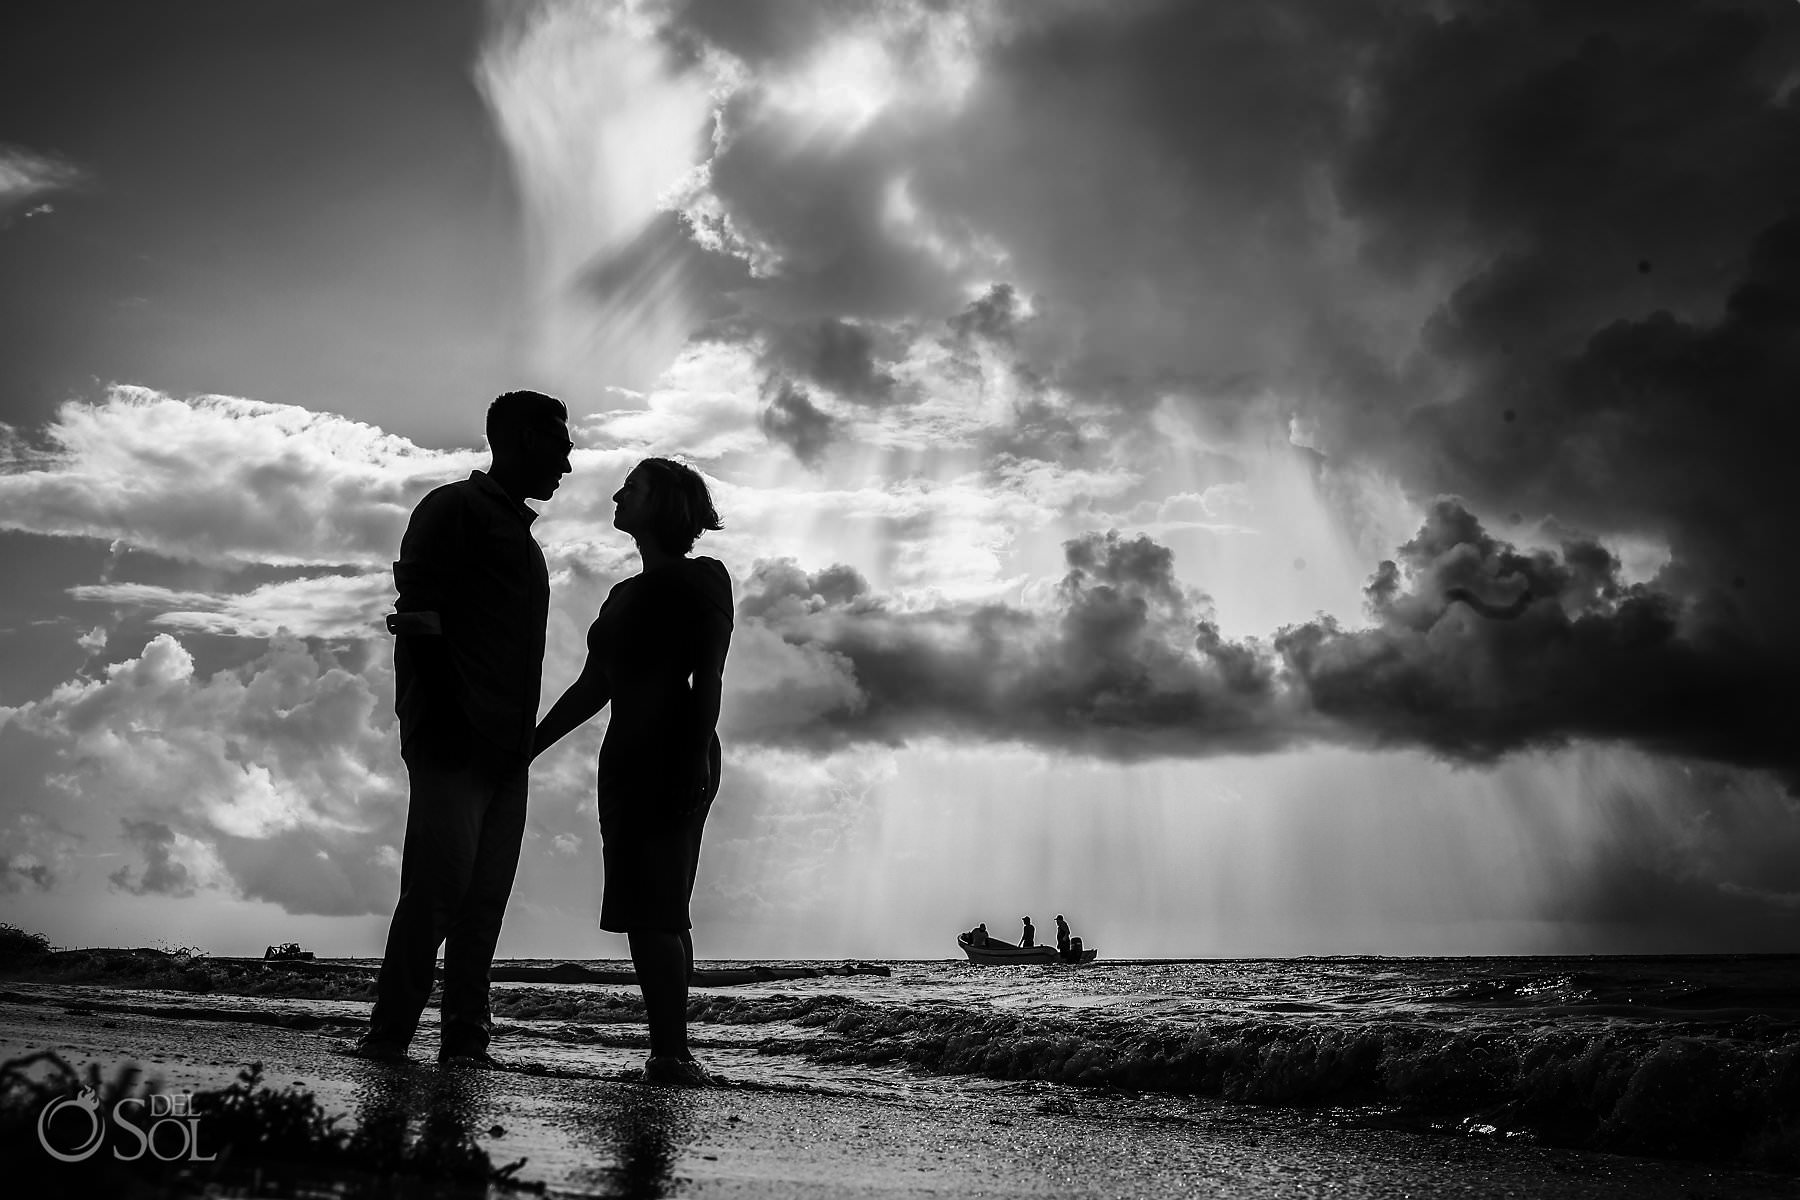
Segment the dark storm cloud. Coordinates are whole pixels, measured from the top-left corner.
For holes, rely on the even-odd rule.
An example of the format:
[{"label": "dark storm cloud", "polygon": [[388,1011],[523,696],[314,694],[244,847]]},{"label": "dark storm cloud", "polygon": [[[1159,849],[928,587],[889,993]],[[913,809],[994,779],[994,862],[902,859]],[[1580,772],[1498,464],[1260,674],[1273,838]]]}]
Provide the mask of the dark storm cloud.
[{"label": "dark storm cloud", "polygon": [[767,624],[792,645],[822,650],[847,666],[859,690],[856,702],[770,740],[899,740],[914,734],[1013,740],[1118,758],[1272,749],[1294,736],[1295,728],[1275,716],[1282,706],[1267,662],[1252,646],[1224,641],[1207,615],[1207,599],[1176,581],[1171,553],[1148,539],[1110,533],[1071,540],[1054,613],[1047,616],[995,604],[903,610],[872,594],[858,574],[844,566],[809,575],[787,563],[759,564],[747,582],[739,613]]},{"label": "dark storm cloud", "polygon": [[[1105,637],[1113,584],[1093,584],[1076,560],[1052,619],[1004,608],[839,614],[818,644],[850,661],[868,702],[843,721],[886,737],[912,723],[1048,741],[1071,737],[1123,754],[1281,744],[1296,736],[1423,748],[1465,762],[1587,738],[1793,773],[1790,713],[1779,683],[1800,668],[1800,643],[1784,600],[1800,587],[1791,534],[1800,521],[1789,461],[1800,432],[1800,99],[1789,78],[1800,47],[1800,10],[1791,4],[1657,1],[1496,3],[1451,1],[1428,9],[1330,3],[1044,6],[981,31],[979,81],[953,114],[885,116],[840,146],[754,122],[755,96],[728,112],[714,195],[773,256],[758,302],[770,311],[942,322],[944,284],[969,284],[974,260],[906,252],[883,219],[884,179],[903,172],[912,201],[965,249],[987,231],[1004,247],[1008,286],[1033,296],[1029,321],[1003,287],[952,319],[951,342],[1010,346],[1026,393],[1041,382],[1127,414],[1161,391],[1193,395],[1217,428],[1274,388],[1319,430],[1313,443],[1329,462],[1381,464],[1416,496],[1456,494],[1370,583],[1371,629],[1314,622],[1282,630],[1265,645],[1211,641],[1143,580],[1129,594],[1184,629]],[[695,37],[738,38],[746,61],[791,65],[831,32],[778,6],[755,39],[698,6]],[[1517,551],[1485,533],[1472,513],[1520,513],[1570,532],[1557,552]],[[1602,537],[1665,543],[1672,560],[1650,583],[1627,583]],[[1072,447],[1035,434],[1022,404],[1017,447],[991,438],[993,458],[1037,450],[1067,459]],[[1529,595],[1517,620],[1491,621],[1447,599],[1460,586],[1499,605]],[[1226,688],[1228,650],[1247,671],[1265,690]]]},{"label": "dark storm cloud", "polygon": [[33,861],[14,861],[10,859],[0,864],[0,893],[17,892],[28,886],[40,891],[47,891],[56,881],[55,873],[44,863]]},{"label": "dark storm cloud", "polygon": [[114,887],[136,895],[159,894],[181,897],[193,895],[196,882],[188,868],[175,857],[176,834],[169,825],[156,821],[127,819],[122,822],[125,840],[138,848],[144,859],[141,868],[134,873],[131,867],[123,867],[108,877]]},{"label": "dark storm cloud", "polygon": [[1452,5],[1449,20],[1412,19],[1383,50],[1368,78],[1366,127],[1351,143],[1337,176],[1340,198],[1369,234],[1370,260],[1396,276],[1465,259],[1461,280],[1429,323],[1415,377],[1387,381],[1399,406],[1375,399],[1324,411],[1330,451],[1380,458],[1422,491],[1455,491],[1486,510],[1548,514],[1571,526],[1663,538],[1674,558],[1660,585],[1791,656],[1800,646],[1783,599],[1800,580],[1787,544],[1800,515],[1788,461],[1800,429],[1791,400],[1800,381],[1800,107],[1781,89],[1800,48],[1800,12],[1794,5],[1654,2]]},{"label": "dark storm cloud", "polygon": [[992,234],[1007,252],[1003,276],[1043,302],[1039,337],[1026,351],[1039,367],[1060,366],[1071,385],[1124,392],[1181,382],[1208,392],[1214,403],[1310,375],[1322,355],[1308,346],[1364,345],[1374,339],[1365,316],[1379,315],[1383,296],[1336,250],[1326,167],[1350,127],[1349,99],[1355,71],[1381,26],[1371,4],[1277,3],[1022,6],[1007,13],[1014,24],[994,35],[970,101],[942,142],[923,155],[913,186],[921,206]]},{"label": "dark storm cloud", "polygon": [[[1666,540],[1676,558],[1662,585],[1686,602],[1705,592],[1787,646],[1777,599],[1797,581],[1780,541],[1794,517],[1776,448],[1793,441],[1791,408],[1767,399],[1795,383],[1782,297],[1795,287],[1784,227],[1800,194],[1800,90],[1790,86],[1800,47],[1800,6],[1768,0],[1545,0],[1508,4],[1455,0],[1431,6],[1280,0],[1254,3],[1023,6],[995,11],[959,31],[979,67],[965,99],[937,110],[903,101],[848,135],[807,137],[769,114],[767,92],[749,86],[726,106],[711,189],[719,210],[770,258],[741,299],[759,319],[942,321],[963,302],[952,292],[1000,272],[1039,306],[1019,359],[1058,386],[1129,411],[1160,392],[1190,393],[1214,424],[1276,390],[1319,428],[1316,444],[1336,461],[1375,460],[1417,495],[1460,494],[1479,510],[1553,518],[1570,527]],[[677,6],[669,36],[720,48],[776,79],[848,32],[875,32],[907,66],[923,62],[903,5],[813,11],[782,4]],[[929,253],[899,237],[887,217],[896,179],[953,254]],[[972,253],[987,236],[1004,257]]]},{"label": "dark storm cloud", "polygon": [[983,338],[1009,343],[1014,340],[1021,320],[1021,306],[1016,290],[1011,284],[1001,283],[994,285],[948,322],[950,328],[961,339]]},{"label": "dark storm cloud", "polygon": [[833,318],[772,327],[768,331],[761,365],[771,376],[797,378],[823,388],[849,401],[879,402],[893,391],[895,379],[879,365],[876,333],[869,328]]},{"label": "dark storm cloud", "polygon": [[1605,324],[1572,353],[1516,368],[1500,363],[1455,406],[1419,413],[1414,427],[1434,449],[1434,470],[1488,503],[1550,511],[1577,525],[1650,531],[1668,539],[1675,560],[1662,583],[1681,594],[1706,597],[1715,620],[1739,624],[1792,654],[1797,644],[1787,598],[1800,580],[1791,545],[1800,505],[1791,483],[1794,448],[1800,445],[1800,415],[1792,401],[1800,384],[1800,217],[1799,213],[1773,224],[1750,245],[1743,280],[1726,297],[1723,316],[1710,323],[1687,322],[1666,311]]},{"label": "dark storm cloud", "polygon": [[[1420,747],[1458,761],[1485,762],[1514,750],[1560,745],[1576,739],[1632,743],[1647,749],[1792,772],[1800,762],[1791,737],[1782,666],[1750,644],[1685,618],[1681,607],[1660,589],[1620,581],[1618,561],[1589,540],[1565,543],[1559,553],[1519,551],[1493,538],[1456,502],[1435,504],[1421,532],[1375,573],[1368,590],[1375,627],[1349,631],[1326,619],[1282,630],[1273,640],[1291,679],[1308,697],[1309,707],[1353,739],[1378,745]],[[1516,620],[1489,620],[1445,599],[1455,586],[1501,601],[1528,592],[1531,599]]]},{"label": "dark storm cloud", "polygon": [[984,373],[991,369],[1002,371],[1012,392],[1009,419],[978,438],[991,477],[1002,475],[1022,461],[1046,461],[1068,466],[1093,466],[1110,451],[1123,450],[1132,430],[1129,410],[1150,393],[1136,387],[1128,400],[1091,380],[1051,394],[1061,372],[1044,372],[1032,364],[1029,344],[1036,334],[1035,315],[1011,283],[996,283],[945,322],[949,334],[939,342],[948,352],[945,375],[979,388],[985,385]]},{"label": "dark storm cloud", "polygon": [[837,422],[816,406],[804,391],[789,382],[779,382],[775,387],[765,407],[759,416],[759,427],[770,439],[788,447],[802,463],[816,464],[835,436]]},{"label": "dark storm cloud", "polygon": [[[1597,542],[1574,540],[1553,551],[1524,552],[1494,538],[1457,502],[1440,501],[1417,536],[1373,574],[1368,589],[1372,627],[1351,631],[1326,618],[1283,629],[1268,642],[1225,639],[1208,616],[1206,597],[1177,582],[1171,552],[1147,538],[1095,534],[1065,544],[1068,569],[1049,614],[996,605],[900,609],[875,596],[848,567],[809,575],[788,564],[761,564],[748,581],[740,615],[842,663],[857,692],[831,714],[771,739],[899,739],[911,734],[1010,740],[1125,759],[1271,751],[1303,741],[1418,749],[1458,762],[1491,762],[1504,754],[1588,739],[1784,772],[1799,780],[1782,666],[1749,644],[1692,621],[1661,591],[1620,580],[1618,561]],[[1489,619],[1450,599],[1459,588],[1495,603],[1526,599],[1516,619]]]},{"label": "dark storm cloud", "polygon": [[950,310],[959,304],[959,273],[893,236],[888,215],[895,181],[918,154],[914,133],[896,121],[879,118],[850,140],[795,137],[785,121],[761,117],[762,97],[752,92],[728,102],[719,118],[729,136],[710,164],[710,188],[729,210],[732,233],[754,261],[779,261],[779,268],[761,266],[759,287],[744,290],[743,303],[759,316],[777,321],[816,316],[886,319]]},{"label": "dark storm cloud", "polygon": [[751,339],[758,342],[764,406],[758,418],[759,428],[772,440],[787,447],[803,463],[816,466],[832,442],[840,436],[840,423],[814,401],[814,391],[822,391],[850,403],[879,404],[892,396],[896,381],[879,365],[875,332],[857,324],[829,318],[817,321],[771,324],[759,332],[754,323],[732,322],[713,333],[722,340]]}]

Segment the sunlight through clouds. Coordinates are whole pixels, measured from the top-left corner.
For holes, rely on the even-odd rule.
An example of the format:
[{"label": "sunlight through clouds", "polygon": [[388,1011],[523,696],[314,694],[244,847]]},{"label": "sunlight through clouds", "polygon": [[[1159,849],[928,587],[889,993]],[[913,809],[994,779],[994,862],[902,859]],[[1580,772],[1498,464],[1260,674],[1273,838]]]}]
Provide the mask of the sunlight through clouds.
[{"label": "sunlight through clouds", "polygon": [[[532,0],[489,4],[457,67],[475,130],[458,152],[491,159],[522,286],[495,281],[493,373],[568,401],[574,470],[532,527],[552,572],[545,701],[579,672],[593,615],[639,562],[609,499],[642,456],[678,456],[706,478],[726,526],[695,547],[729,568],[737,612],[720,724],[728,761],[702,906],[736,950],[859,954],[858,930],[900,928],[882,947],[937,955],[972,907],[1066,886],[1124,953],[1595,951],[1746,929],[1744,945],[1774,946],[1797,910],[1791,680],[1797,671],[1792,315],[1800,305],[1791,39],[1679,6],[1350,5],[1292,0],[1159,4]],[[0,816],[0,890],[36,899],[71,884],[149,904],[179,896],[354,921],[391,903],[405,792],[392,723],[391,568],[410,510],[429,489],[487,465],[482,447],[425,439],[451,409],[473,431],[487,392],[369,417],[379,377],[302,407],[165,384],[223,370],[207,348],[179,365],[130,359],[131,378],[0,424],[0,531],[60,564],[39,590],[22,572],[16,638],[55,641],[0,709],[28,794]],[[537,763],[520,903],[562,937],[590,936],[597,721]],[[0,216],[58,187],[78,198],[88,168],[0,147]],[[1517,132],[1569,107],[1558,154],[1535,154]]]}]

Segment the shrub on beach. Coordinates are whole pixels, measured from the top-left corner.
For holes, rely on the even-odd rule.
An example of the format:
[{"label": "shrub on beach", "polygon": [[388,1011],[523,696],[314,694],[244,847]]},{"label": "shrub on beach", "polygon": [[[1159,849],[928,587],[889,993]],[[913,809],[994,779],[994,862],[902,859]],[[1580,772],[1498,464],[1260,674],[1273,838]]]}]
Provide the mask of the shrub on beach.
[{"label": "shrub on beach", "polygon": [[0,968],[32,962],[41,959],[50,953],[51,947],[47,938],[40,934],[20,929],[10,923],[0,922]]}]

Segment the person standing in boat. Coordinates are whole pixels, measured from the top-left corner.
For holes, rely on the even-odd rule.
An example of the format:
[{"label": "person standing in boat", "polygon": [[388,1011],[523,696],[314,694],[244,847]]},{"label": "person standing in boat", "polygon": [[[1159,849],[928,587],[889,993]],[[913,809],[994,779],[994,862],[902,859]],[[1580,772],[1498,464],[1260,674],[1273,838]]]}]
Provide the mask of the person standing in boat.
[{"label": "person standing in boat", "polygon": [[1057,944],[1059,953],[1066,955],[1070,949],[1070,928],[1062,915],[1058,914],[1055,919],[1057,934]]},{"label": "person standing in boat", "polygon": [[1021,918],[1023,925],[1021,941],[1021,946],[1025,948],[1035,947],[1035,928],[1029,915]]},{"label": "person standing in boat", "polygon": [[580,675],[537,726],[534,753],[542,752],[611,702],[612,714],[598,760],[598,788],[604,883],[599,926],[626,934],[645,1004],[651,1051],[643,1073],[645,1082],[702,1085],[712,1081],[688,1051],[686,1003],[694,956],[690,907],[704,822],[720,785],[721,747],[716,730],[721,705],[722,673],[732,630],[731,580],[723,564],[710,557],[687,557],[700,533],[722,527],[704,480],[696,470],[669,459],[649,458],[635,466],[614,496],[614,526],[635,540],[643,570],[613,587],[588,633],[588,658]]}]

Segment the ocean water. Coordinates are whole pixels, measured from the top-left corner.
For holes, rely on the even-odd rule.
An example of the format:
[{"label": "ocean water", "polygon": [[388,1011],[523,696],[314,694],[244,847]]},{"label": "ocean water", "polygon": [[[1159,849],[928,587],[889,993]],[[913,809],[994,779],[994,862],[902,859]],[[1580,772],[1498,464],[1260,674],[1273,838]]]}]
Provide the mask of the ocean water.
[{"label": "ocean water", "polygon": [[[1440,1131],[1451,1136],[1662,1157],[1800,1173],[1800,955],[1630,958],[1362,958],[1109,962],[1080,965],[985,967],[953,961],[891,962],[891,976],[825,976],[692,990],[690,1039],[701,1060],[740,1089],[884,1101],[951,1114],[1001,1100],[1034,1112],[1186,1119],[1226,1106],[1297,1111],[1348,1125]],[[135,1054],[182,1086],[202,1085],[237,1053],[205,1031],[255,1024],[342,1038],[365,1026],[374,962],[341,960],[290,971],[242,960],[197,960],[127,977],[90,967],[6,994],[19,1021],[13,1040],[29,1050],[46,1034],[87,1054]],[[495,1051],[523,1073],[570,1081],[633,1078],[647,1050],[642,1005],[634,985],[528,983],[494,984]],[[415,1053],[436,1051],[435,1011],[428,1011]],[[582,965],[617,970],[628,964],[593,960]],[[170,1020],[192,1032],[170,1039]]]},{"label": "ocean water", "polygon": [[[828,977],[693,991],[689,1015],[696,1054],[736,1082],[878,1096],[964,1090],[1006,1080],[1033,1084],[1074,1101],[1124,1093],[1264,1105],[1330,1106],[1351,1120],[1390,1121],[1477,1136],[1800,1170],[1800,955],[1636,958],[1353,958],[1095,963],[1081,966],[982,967],[960,962],[895,962],[890,977]],[[495,985],[499,1038],[546,1065],[642,1054],[642,1010],[631,987]]]}]

